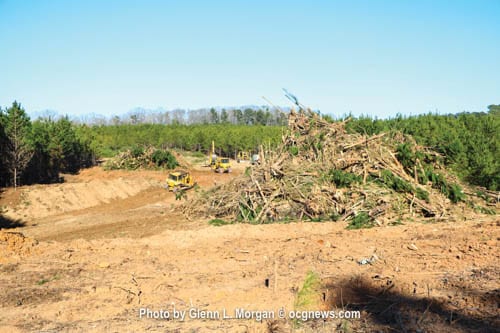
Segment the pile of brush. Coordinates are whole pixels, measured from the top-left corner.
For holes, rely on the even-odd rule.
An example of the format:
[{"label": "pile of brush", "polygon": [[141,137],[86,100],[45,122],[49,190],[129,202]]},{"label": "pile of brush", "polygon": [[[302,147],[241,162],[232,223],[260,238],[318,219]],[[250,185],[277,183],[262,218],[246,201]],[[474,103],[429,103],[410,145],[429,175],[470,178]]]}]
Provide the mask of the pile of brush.
[{"label": "pile of brush", "polygon": [[[417,146],[413,140],[398,133],[366,136],[346,132],[345,125],[350,119],[341,122],[329,123],[311,110],[290,111],[287,131],[283,136],[281,144],[275,149],[260,147],[260,164],[248,168],[245,174],[207,192],[202,192],[195,202],[182,206],[187,216],[203,216],[236,221],[259,223],[293,220],[340,220],[351,219],[353,224],[373,225],[415,216],[444,218],[474,207],[463,202],[468,200],[456,178],[448,174],[440,162],[441,156],[433,151]],[[457,204],[461,207],[458,211]]]},{"label": "pile of brush", "polygon": [[138,146],[131,149],[121,152],[116,156],[106,162],[104,166],[106,170],[124,169],[128,170],[145,169],[173,169],[180,165],[179,164],[175,156],[169,151],[149,146],[145,147]]}]

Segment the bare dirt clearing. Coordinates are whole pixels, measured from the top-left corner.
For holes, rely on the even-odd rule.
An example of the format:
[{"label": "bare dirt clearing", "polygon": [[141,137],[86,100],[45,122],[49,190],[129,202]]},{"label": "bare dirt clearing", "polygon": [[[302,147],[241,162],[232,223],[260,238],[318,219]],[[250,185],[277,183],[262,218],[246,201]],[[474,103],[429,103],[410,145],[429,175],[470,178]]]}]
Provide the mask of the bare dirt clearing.
[{"label": "bare dirt clearing", "polygon": [[[300,223],[261,225],[240,224],[214,227],[201,220],[188,220],[175,210],[180,202],[162,187],[167,173],[154,171],[104,171],[97,166],[74,176],[66,176],[66,184],[24,187],[15,191],[9,190],[1,194],[0,205],[6,218],[20,223],[0,232],[0,329],[7,332],[23,331],[123,331],[264,332],[271,330],[368,332],[373,331],[401,331],[494,332],[500,329],[498,304],[500,271],[498,260],[499,221],[497,216],[475,218],[453,223],[433,223],[407,222],[403,225],[350,231],[345,230],[346,223]],[[232,312],[236,308],[276,311],[282,307],[291,310],[308,270],[318,273],[323,283],[324,307],[361,311],[361,319],[313,321],[302,324],[290,321],[218,320],[188,318],[183,322],[176,320],[139,318],[139,308],[147,308],[155,311],[192,308]],[[203,167],[192,167],[192,173],[202,189],[228,181],[234,174],[216,174]],[[249,163],[234,164],[236,174],[241,174]],[[363,266],[358,262],[375,256],[376,260]],[[189,201],[195,192],[188,192]]]},{"label": "bare dirt clearing", "polygon": [[[40,240],[65,240],[81,238],[92,239],[97,238],[130,237],[134,238],[154,235],[168,227],[173,229],[186,227],[185,221],[179,223],[180,219],[185,220],[174,208],[182,202],[175,199],[175,195],[165,190],[165,181],[168,171],[126,171],[122,170],[104,171],[100,166],[83,170],[79,175],[65,175],[66,182],[61,184],[25,186],[15,190],[9,189],[0,195],[0,205],[3,209],[3,216],[17,222],[18,225],[24,225],[22,231],[25,235],[32,236]],[[231,177],[241,174],[248,163],[234,163],[233,174],[219,174],[211,172],[209,168],[198,165],[191,166],[191,173],[201,189],[228,181]],[[187,192],[188,199],[196,191]],[[193,222],[187,224],[193,227]]]}]

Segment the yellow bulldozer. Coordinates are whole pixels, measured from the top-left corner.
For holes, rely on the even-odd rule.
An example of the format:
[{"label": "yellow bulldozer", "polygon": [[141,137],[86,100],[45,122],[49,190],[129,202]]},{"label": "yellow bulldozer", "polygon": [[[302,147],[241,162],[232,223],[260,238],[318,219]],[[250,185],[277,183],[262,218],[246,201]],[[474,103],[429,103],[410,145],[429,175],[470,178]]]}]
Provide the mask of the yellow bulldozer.
[{"label": "yellow bulldozer", "polygon": [[169,191],[176,192],[182,190],[187,190],[193,188],[196,183],[194,181],[190,173],[186,171],[176,171],[170,173],[166,181],[167,181],[167,186]]},{"label": "yellow bulldozer", "polygon": [[230,173],[232,171],[231,168],[231,164],[229,158],[222,157],[218,157],[215,162],[215,163],[212,168],[215,172],[222,173],[226,172]]}]

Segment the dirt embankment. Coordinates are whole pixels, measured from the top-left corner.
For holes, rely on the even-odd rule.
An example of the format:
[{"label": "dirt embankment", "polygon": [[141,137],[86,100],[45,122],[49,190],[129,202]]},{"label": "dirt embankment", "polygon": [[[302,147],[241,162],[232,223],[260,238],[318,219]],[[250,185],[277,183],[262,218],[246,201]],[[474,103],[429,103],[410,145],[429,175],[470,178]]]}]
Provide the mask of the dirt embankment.
[{"label": "dirt embankment", "polygon": [[[164,188],[168,171],[153,171],[149,170],[129,171],[120,170],[106,171],[99,167],[83,170],[79,175],[65,175],[65,183],[46,185],[23,186],[17,189],[6,189],[0,196],[0,205],[2,216],[1,228],[23,227],[23,234],[42,240],[65,240],[81,238],[138,237],[144,237],[157,234],[168,228],[176,229],[185,227],[185,223],[181,224],[177,222],[181,217],[176,207],[181,203],[192,198],[195,193],[225,182],[242,173],[248,163],[234,163],[232,174],[219,174],[212,172],[209,168],[196,164],[190,164],[190,171],[198,185],[196,189],[192,190],[181,200],[176,200],[175,195]],[[187,225],[198,224],[191,221]]]},{"label": "dirt embankment", "polygon": [[29,186],[18,188],[20,201],[18,205],[6,211],[3,215],[17,219],[31,219],[44,217],[100,205],[108,203],[113,200],[122,199],[132,196],[152,187],[160,187],[161,183],[157,179],[139,177],[135,178],[129,178],[119,177],[115,179],[97,179],[80,182],[46,185]]}]

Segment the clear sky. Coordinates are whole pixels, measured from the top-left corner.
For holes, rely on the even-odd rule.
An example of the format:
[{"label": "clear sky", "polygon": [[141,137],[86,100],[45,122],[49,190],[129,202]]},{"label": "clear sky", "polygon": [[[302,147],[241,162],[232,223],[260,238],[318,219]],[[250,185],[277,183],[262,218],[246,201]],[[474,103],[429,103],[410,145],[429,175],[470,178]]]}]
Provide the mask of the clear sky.
[{"label": "clear sky", "polygon": [[290,105],[280,89],[285,88],[296,95],[302,103],[329,114],[340,115],[350,112],[385,117],[397,114],[415,114],[428,112],[453,113],[464,111],[484,111],[489,104],[500,104],[500,0],[440,1],[346,1],[216,1],[112,1],[0,0],[0,105],[4,107],[18,99],[31,114],[48,109],[71,115],[94,113],[108,115],[125,113],[135,107],[172,109],[266,104],[261,95],[280,105]]}]

